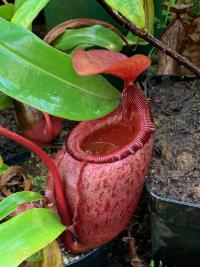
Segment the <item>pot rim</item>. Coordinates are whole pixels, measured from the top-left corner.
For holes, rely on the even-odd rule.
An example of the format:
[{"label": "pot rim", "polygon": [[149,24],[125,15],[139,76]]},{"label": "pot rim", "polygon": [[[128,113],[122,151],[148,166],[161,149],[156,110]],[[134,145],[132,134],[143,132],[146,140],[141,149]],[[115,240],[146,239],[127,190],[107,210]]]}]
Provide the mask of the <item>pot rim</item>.
[{"label": "pot rim", "polygon": [[190,202],[183,201],[177,200],[170,198],[160,196],[155,193],[154,193],[151,191],[149,182],[148,179],[145,183],[145,187],[149,195],[157,200],[170,203],[173,204],[181,205],[194,208],[199,208],[200,210],[200,204],[198,205],[199,204],[194,204]]},{"label": "pot rim", "polygon": [[[96,258],[95,260],[99,259],[100,257],[102,258],[105,254],[105,258],[108,252],[109,244],[110,243],[105,244],[101,246],[91,250],[83,256],[77,260],[75,260],[75,261],[68,264],[64,264],[64,267],[73,267],[73,265],[77,266],[79,263],[81,267],[82,261],[87,260],[85,261],[89,260],[88,261],[90,260],[89,257],[92,257],[91,260],[94,260],[94,256]],[[85,262],[84,263],[85,265]]]},{"label": "pot rim", "polygon": [[101,249],[101,247],[97,248],[96,248],[90,251],[83,256],[82,256],[78,259],[73,262],[72,262],[68,264],[64,264],[65,267],[72,266],[75,264],[77,264],[83,260],[89,257],[97,252],[98,252],[99,249]]}]

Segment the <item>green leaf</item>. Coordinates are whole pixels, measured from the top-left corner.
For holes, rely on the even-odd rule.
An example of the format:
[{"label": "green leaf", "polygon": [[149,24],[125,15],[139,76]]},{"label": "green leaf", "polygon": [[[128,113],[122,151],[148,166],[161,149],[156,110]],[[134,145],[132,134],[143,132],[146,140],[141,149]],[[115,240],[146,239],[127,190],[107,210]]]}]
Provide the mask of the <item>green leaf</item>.
[{"label": "green leaf", "polygon": [[49,46],[29,31],[8,22],[0,18],[0,60],[1,64],[0,73],[0,91],[17,100],[32,106],[37,109],[59,117],[75,120],[86,120],[98,118],[110,112],[119,104],[120,94],[112,85],[101,76],[83,77],[76,74],[72,66],[72,62],[71,56]]},{"label": "green leaf", "polygon": [[3,159],[0,154],[0,175],[1,175],[9,169],[9,165],[8,167],[5,163],[4,165]]},{"label": "green leaf", "polygon": [[122,0],[124,1],[118,0],[106,0],[106,1],[111,7],[119,12],[129,20],[140,28],[144,28],[145,26],[145,14],[142,1],[140,0]]},{"label": "green leaf", "polygon": [[30,27],[29,26],[42,9],[46,6],[49,1],[50,0],[39,0],[41,1],[35,0],[25,0],[23,4],[19,4],[17,9],[11,21],[12,22],[22,27],[26,28]]},{"label": "green leaf", "polygon": [[42,250],[40,250],[38,251],[32,255],[27,258],[26,261],[31,262],[39,262],[43,260],[43,255]]},{"label": "green leaf", "polygon": [[0,170],[3,166],[3,160],[0,154]]},{"label": "green leaf", "polygon": [[12,99],[6,95],[1,92],[0,93],[0,111],[10,107],[12,104]]},{"label": "green leaf", "polygon": [[13,8],[13,4],[12,4],[8,3],[10,4],[1,5],[0,8],[0,17],[1,17],[7,20],[11,20],[11,19],[13,15],[13,11],[14,13]]},{"label": "green leaf", "polygon": [[128,32],[127,37],[126,35],[127,41],[128,41],[130,45],[147,45],[148,43],[148,42],[135,35],[130,32]]},{"label": "green leaf", "polygon": [[77,47],[83,47],[81,46],[88,47],[97,46],[105,48],[109,50],[118,51],[119,51],[123,48],[123,44],[122,40],[116,33],[109,29],[100,25],[93,25],[95,26],[86,27],[79,29],[68,29],[64,34],[57,38],[55,42],[53,44],[54,47],[63,51],[66,51],[71,50]]},{"label": "green leaf", "polygon": [[16,210],[17,206],[24,203],[37,201],[41,199],[42,199],[42,197],[39,193],[28,191],[21,191],[23,192],[19,192],[12,194],[9,196],[3,199],[0,203],[0,220],[1,220],[7,216],[15,210]]},{"label": "green leaf", "polygon": [[154,4],[153,0],[143,0],[144,9],[145,13],[145,27],[148,32],[148,33],[153,34],[154,32]]},{"label": "green leaf", "polygon": [[167,10],[165,16],[166,14],[165,21],[165,25],[167,22],[169,17],[170,11],[170,10],[173,4],[174,5],[176,1],[177,0],[169,0],[168,3]]},{"label": "green leaf", "polygon": [[[153,0],[142,0],[143,4],[143,6],[145,14],[145,29],[149,32],[147,33],[153,34],[154,32],[154,5]],[[148,42],[129,32],[126,37],[129,43],[129,44],[134,45],[132,44],[141,45],[147,45],[148,43]]]},{"label": "green leaf", "polygon": [[48,209],[42,208],[35,208],[26,211],[0,225],[0,251],[1,267],[17,267],[21,263],[27,258],[44,247],[45,247],[60,235],[66,228],[66,227],[62,225],[58,216],[56,213]]},{"label": "green leaf", "polygon": [[14,3],[14,12],[15,12],[20,8],[22,4],[23,4],[28,0],[15,0]]},{"label": "green leaf", "polygon": [[[142,3],[144,12],[145,20],[145,26],[144,28],[149,32],[147,33],[153,34],[154,30],[154,4],[153,0],[141,0],[140,2]],[[127,36],[126,37],[130,45],[147,45],[148,43],[148,42],[131,33],[132,32],[128,32]]]},{"label": "green leaf", "polygon": [[0,169],[0,175],[1,175],[6,172],[9,168],[10,167],[5,164],[3,164]]}]

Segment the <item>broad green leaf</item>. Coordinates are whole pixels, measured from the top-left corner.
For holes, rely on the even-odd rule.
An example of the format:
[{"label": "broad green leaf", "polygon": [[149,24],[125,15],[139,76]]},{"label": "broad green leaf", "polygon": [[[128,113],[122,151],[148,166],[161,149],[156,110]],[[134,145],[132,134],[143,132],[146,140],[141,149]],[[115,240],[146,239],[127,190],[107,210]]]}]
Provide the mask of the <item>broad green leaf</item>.
[{"label": "broad green leaf", "polygon": [[9,196],[3,199],[0,203],[0,220],[1,220],[7,216],[15,210],[16,210],[17,206],[24,203],[37,201],[41,199],[42,199],[42,197],[39,193],[28,191],[21,191],[23,192],[19,192],[12,194]]},{"label": "broad green leaf", "polygon": [[11,19],[13,15],[13,4],[12,4],[8,3],[10,4],[0,5],[0,17],[1,17],[7,20],[11,20]]},{"label": "broad green leaf", "polygon": [[12,104],[12,99],[6,95],[1,92],[0,93],[0,111],[10,107]]},{"label": "broad green leaf", "polygon": [[124,1],[118,0],[106,0],[107,3],[114,9],[119,12],[129,20],[140,28],[144,28],[145,26],[145,14],[142,1],[140,0],[122,0]]},{"label": "broad green leaf", "polygon": [[57,38],[53,45],[54,47],[63,51],[68,51],[73,49],[77,47],[83,47],[81,46],[88,47],[97,46],[105,48],[109,50],[118,51],[119,51],[123,48],[123,44],[122,40],[116,33],[109,29],[100,25],[93,25],[95,26],[86,27],[79,29],[68,29],[64,34]]},{"label": "broad green leaf", "polygon": [[29,26],[42,9],[46,6],[49,1],[50,0],[39,0],[41,1],[35,0],[25,0],[23,4],[19,5],[11,21],[12,22],[22,27],[26,28],[30,27]]},{"label": "broad green leaf", "polygon": [[49,244],[61,234],[66,228],[66,227],[62,225],[59,218],[57,214],[51,210],[43,208],[34,208],[21,213],[18,215],[0,225],[0,251],[1,267],[17,267],[21,263],[27,258],[36,252],[45,247]]},{"label": "broad green leaf", "polygon": [[72,62],[71,56],[51,47],[30,32],[24,29],[6,21],[0,18],[0,60],[1,64],[0,73],[0,91],[17,100],[32,106],[37,109],[59,117],[75,120],[86,120],[98,118],[110,112],[119,104],[120,94],[112,85],[101,76],[83,77],[76,74],[72,66]]}]

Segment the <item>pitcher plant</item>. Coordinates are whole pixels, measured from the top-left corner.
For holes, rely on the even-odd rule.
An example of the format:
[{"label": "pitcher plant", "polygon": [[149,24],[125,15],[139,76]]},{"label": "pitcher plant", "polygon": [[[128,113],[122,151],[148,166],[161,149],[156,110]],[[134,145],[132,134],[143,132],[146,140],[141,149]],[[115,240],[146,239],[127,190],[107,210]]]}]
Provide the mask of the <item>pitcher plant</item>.
[{"label": "pitcher plant", "polygon": [[121,101],[117,108],[109,114],[96,120],[81,122],[72,132],[61,149],[53,160],[40,148],[29,140],[10,131],[0,126],[0,134],[18,142],[32,150],[46,163],[49,169],[49,176],[47,182],[46,196],[52,206],[59,214],[63,223],[68,227],[63,236],[63,240],[68,249],[75,253],[79,253],[103,245],[118,235],[121,231],[125,229],[136,207],[140,197],[151,156],[153,142],[151,137],[155,128],[148,103],[143,94],[138,83],[134,83],[136,78],[150,65],[150,59],[143,55],[135,55],[129,58],[120,53],[103,50],[91,50],[87,52],[82,49],[77,49],[73,55],[72,61],[74,68],[79,75],[111,74],[119,77],[124,80],[124,87]]}]

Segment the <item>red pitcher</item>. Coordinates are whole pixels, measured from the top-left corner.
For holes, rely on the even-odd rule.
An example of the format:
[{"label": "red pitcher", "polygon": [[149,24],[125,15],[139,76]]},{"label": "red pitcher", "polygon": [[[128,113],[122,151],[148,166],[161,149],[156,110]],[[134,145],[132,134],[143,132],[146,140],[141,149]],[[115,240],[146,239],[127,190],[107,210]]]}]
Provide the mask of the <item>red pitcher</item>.
[{"label": "red pitcher", "polygon": [[[149,65],[150,60],[146,57],[141,55],[137,55],[131,58],[127,58],[119,53],[98,50],[86,52],[82,50],[78,50],[74,55],[73,64],[78,73],[82,75],[88,74],[105,73],[111,73],[117,75],[125,80],[125,87],[123,93],[122,101],[114,112],[100,119],[80,123],[71,133],[65,144],[59,152],[55,160],[63,181],[65,197],[68,204],[71,215],[71,225],[69,225],[65,240],[68,247],[72,252],[80,252],[97,247],[111,240],[125,229],[136,207],[140,197],[152,152],[152,140],[151,135],[154,130],[151,114],[148,104],[138,84],[132,82],[138,74]],[[53,187],[53,179],[50,177],[48,181],[47,197],[54,202]]]}]

